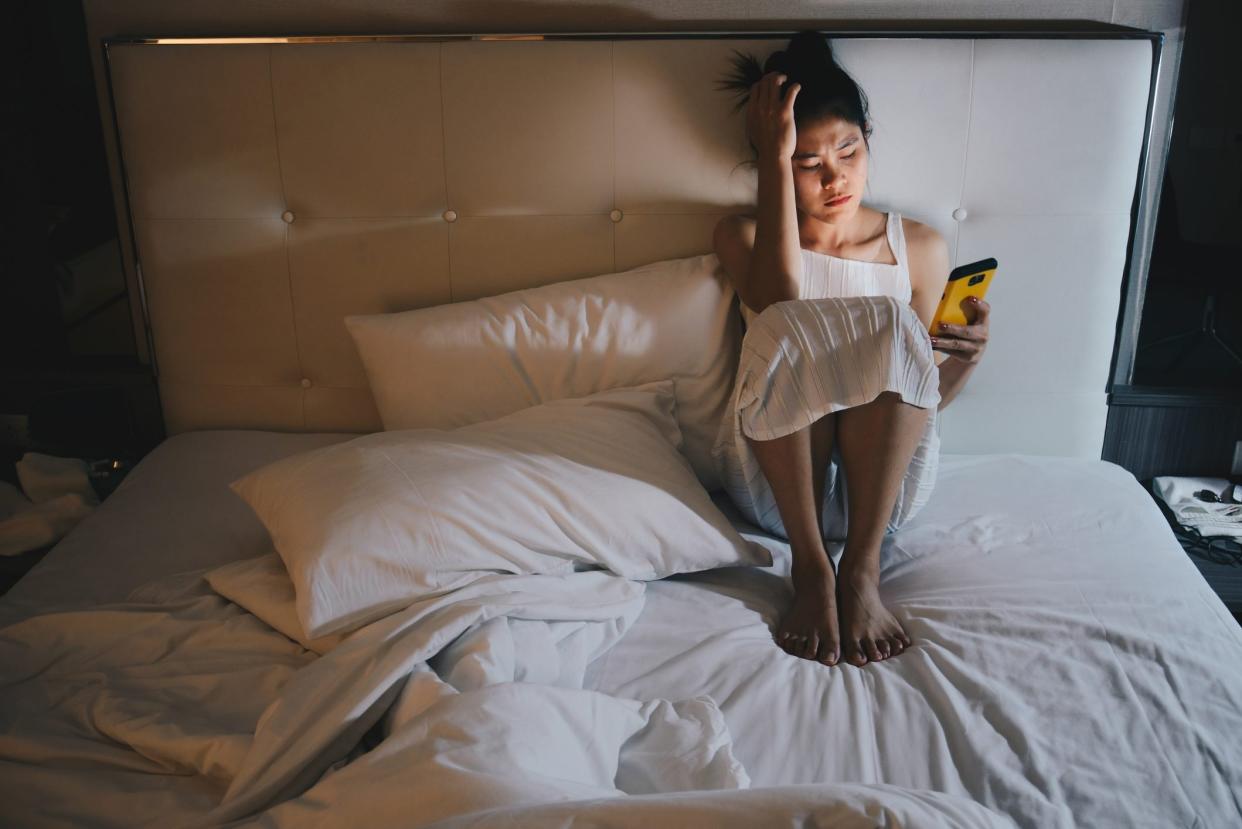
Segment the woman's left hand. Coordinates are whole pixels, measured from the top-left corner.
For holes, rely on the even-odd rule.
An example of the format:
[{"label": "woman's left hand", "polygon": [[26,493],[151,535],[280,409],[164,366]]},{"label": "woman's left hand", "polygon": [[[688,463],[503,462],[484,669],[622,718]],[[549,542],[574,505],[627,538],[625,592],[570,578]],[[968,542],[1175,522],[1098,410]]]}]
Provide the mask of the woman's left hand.
[{"label": "woman's left hand", "polygon": [[[958,325],[939,323],[931,335],[933,350],[938,350],[946,353],[952,358],[968,364],[975,364],[980,360],[986,348],[989,337],[989,327],[990,305],[984,300],[970,297],[962,302],[962,309],[968,321],[968,325]],[[975,310],[972,318],[971,308]]]}]

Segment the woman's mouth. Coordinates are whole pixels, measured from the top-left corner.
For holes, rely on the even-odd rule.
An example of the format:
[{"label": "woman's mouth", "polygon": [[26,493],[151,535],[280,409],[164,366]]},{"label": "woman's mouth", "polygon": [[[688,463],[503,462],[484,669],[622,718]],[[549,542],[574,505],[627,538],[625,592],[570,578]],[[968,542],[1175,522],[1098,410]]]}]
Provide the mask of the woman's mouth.
[{"label": "woman's mouth", "polygon": [[839,206],[845,204],[853,196],[849,195],[845,195],[835,199],[824,203],[829,206]]}]

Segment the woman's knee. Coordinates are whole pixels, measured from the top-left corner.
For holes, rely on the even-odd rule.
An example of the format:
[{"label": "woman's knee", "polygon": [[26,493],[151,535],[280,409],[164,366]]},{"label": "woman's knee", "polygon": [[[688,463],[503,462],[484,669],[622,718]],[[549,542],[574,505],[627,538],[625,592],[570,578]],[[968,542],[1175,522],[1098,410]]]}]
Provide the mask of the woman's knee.
[{"label": "woman's knee", "polygon": [[881,316],[886,329],[895,339],[904,332],[918,329],[923,326],[922,321],[913,307],[909,303],[890,296],[876,297],[878,307],[883,309]]}]

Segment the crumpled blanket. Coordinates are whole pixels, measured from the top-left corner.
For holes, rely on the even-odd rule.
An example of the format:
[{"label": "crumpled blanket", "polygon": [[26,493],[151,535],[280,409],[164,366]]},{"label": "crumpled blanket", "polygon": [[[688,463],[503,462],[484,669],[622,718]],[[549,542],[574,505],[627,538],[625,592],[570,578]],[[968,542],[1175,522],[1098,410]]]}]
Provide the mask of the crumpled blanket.
[{"label": "crumpled blanket", "polygon": [[0,629],[0,802],[25,825],[296,826],[704,826],[803,825],[808,819],[846,826],[1012,826],[1008,819],[960,797],[881,786],[835,785],[751,789],[719,709],[710,697],[638,701],[582,689],[584,668],[621,638],[643,608],[644,586],[597,570],[555,577],[502,575],[420,603],[356,631],[317,656],[210,590],[199,572],[140,588],[125,604],[37,616]]}]

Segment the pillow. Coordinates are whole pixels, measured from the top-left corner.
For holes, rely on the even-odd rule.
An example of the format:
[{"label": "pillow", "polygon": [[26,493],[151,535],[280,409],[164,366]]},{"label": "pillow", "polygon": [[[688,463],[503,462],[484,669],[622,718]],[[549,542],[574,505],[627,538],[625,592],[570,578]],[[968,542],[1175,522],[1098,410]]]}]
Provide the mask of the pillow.
[{"label": "pillow", "polygon": [[279,460],[234,482],[231,488],[247,502],[267,528],[294,585],[298,619],[310,639],[355,629],[426,596],[453,591],[488,573],[561,574],[599,566],[631,579],[653,579],[676,573],[743,564],[771,564],[767,550],[742,538],[711,500],[678,450],[682,438],[675,416],[674,382],[665,381],[534,406],[496,420],[451,430],[403,430],[376,433]]},{"label": "pillow", "polygon": [[628,271],[568,281],[477,300],[391,314],[345,317],[346,325],[355,342],[385,429],[450,428],[491,420],[550,400],[581,397],[604,390],[676,378],[677,416],[685,439],[684,452],[703,485],[711,491],[722,485],[711,456],[712,444],[725,413],[737,366],[741,332],[732,288],[714,253],[658,262]]}]

